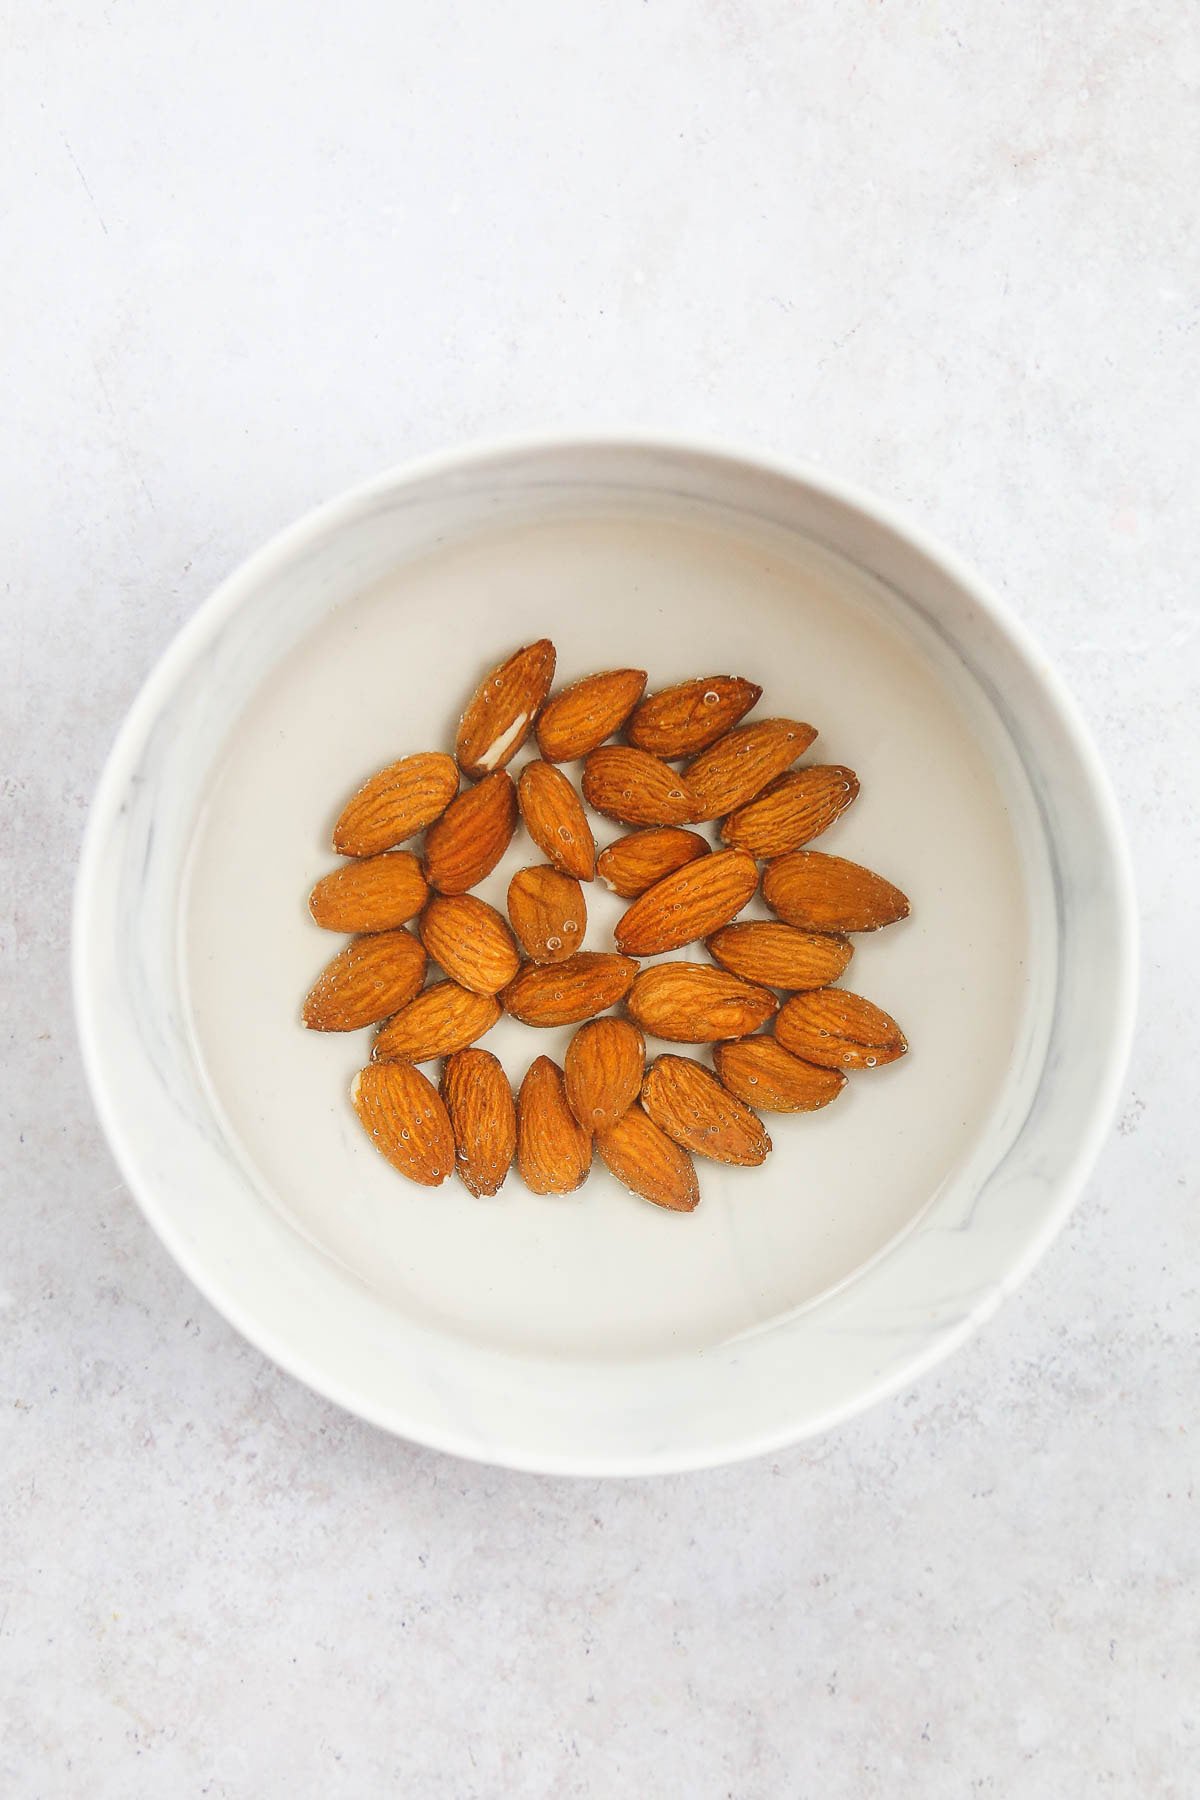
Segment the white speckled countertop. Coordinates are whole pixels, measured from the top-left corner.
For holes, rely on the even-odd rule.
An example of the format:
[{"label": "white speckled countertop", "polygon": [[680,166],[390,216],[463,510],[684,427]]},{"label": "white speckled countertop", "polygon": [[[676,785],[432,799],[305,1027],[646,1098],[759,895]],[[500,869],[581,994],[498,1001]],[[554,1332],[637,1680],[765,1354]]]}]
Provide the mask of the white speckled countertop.
[{"label": "white speckled countertop", "polygon": [[[1197,1337],[1198,617],[1200,16],[1113,0],[816,5],[815,0],[609,0],[605,7],[262,0],[189,9],[152,0],[84,0],[72,7],[9,8],[4,29],[3,590],[0,1005],[4,1022],[0,1599],[0,1792],[14,1800],[349,1796],[890,1800],[1195,1794],[1200,1731]],[[312,1396],[249,1349],[177,1273],[120,1184],[81,1084],[66,986],[69,888],[86,803],[119,717],[172,632],[241,556],[313,502],[412,452],[524,426],[629,424],[716,433],[811,458],[900,502],[980,567],[1057,658],[1107,752],[1128,817],[1145,910],[1143,1024],[1119,1122],[1070,1229],[988,1328],[934,1375],[834,1435],[778,1458],[713,1474],[609,1485],[498,1474],[391,1441]]]}]

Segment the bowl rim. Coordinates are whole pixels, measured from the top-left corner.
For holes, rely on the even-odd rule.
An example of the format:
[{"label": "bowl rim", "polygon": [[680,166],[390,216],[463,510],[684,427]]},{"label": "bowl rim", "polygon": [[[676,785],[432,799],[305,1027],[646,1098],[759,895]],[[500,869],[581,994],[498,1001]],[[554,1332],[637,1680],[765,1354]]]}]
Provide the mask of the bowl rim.
[{"label": "bowl rim", "polygon": [[[636,1476],[704,1469],[772,1453],[841,1423],[923,1375],[979,1328],[1046,1251],[1074,1207],[1112,1121],[1130,1053],[1137,1005],[1138,923],[1132,866],[1120,812],[1100,752],[1065,682],[1033,634],[967,563],[894,505],[805,461],[720,438],[637,429],[521,432],[454,446],[400,462],[306,511],[233,568],[185,621],[149,671],[115,735],[89,808],[77,869],[72,909],[71,980],[77,1031],[87,1084],[110,1150],[141,1211],[174,1260],[220,1315],[285,1372],[356,1416],[411,1441],[476,1462],[545,1474]],[[516,456],[623,450],[732,462],[751,472],[793,483],[856,514],[907,544],[960,587],[1014,649],[1068,736],[1093,803],[1112,877],[1115,930],[1108,985],[1110,1022],[1087,1113],[1035,1227],[1024,1232],[992,1282],[954,1323],[932,1326],[927,1339],[845,1400],[803,1420],[688,1449],[598,1457],[486,1445],[448,1424],[402,1419],[356,1394],[230,1294],[175,1224],[129,1142],[103,1055],[96,960],[103,951],[93,932],[93,893],[101,873],[107,837],[122,802],[136,750],[181,671],[254,586],[342,524],[367,503],[412,482],[433,479]]]}]

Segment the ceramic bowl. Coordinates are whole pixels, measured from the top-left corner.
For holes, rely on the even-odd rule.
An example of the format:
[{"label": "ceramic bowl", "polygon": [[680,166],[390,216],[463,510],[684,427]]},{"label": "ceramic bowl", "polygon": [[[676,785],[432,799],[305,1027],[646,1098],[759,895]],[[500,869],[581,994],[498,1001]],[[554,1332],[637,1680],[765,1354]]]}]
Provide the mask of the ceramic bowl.
[{"label": "ceramic bowl", "polygon": [[[136,700],[106,767],[88,827],[77,894],[74,973],[82,1047],[99,1114],[130,1188],[169,1250],[216,1307],[264,1352],[320,1392],[385,1429],[470,1457],[546,1472],[639,1473],[712,1465],[775,1448],[826,1428],[919,1374],[984,1320],[1049,1242],[1076,1197],[1108,1121],[1128,1048],[1134,989],[1133,915],[1122,834],[1098,759],[1070,700],[1034,643],[968,570],[885,507],[813,471],[714,447],[624,438],[521,442],[442,456],[387,475],[325,506],[286,531],[229,578],[182,631]],[[553,637],[562,681],[617,664],[646,668],[652,685],[731,668],[764,684],[761,712],[807,718],[821,730],[814,755],[856,768],[863,793],[820,846],[878,868],[911,896],[909,920],[860,940],[844,983],[882,1003],[908,1032],[909,1057],[858,1077],[820,1114],[768,1117],[775,1149],[761,1170],[703,1164],[699,1210],[671,1215],[631,1197],[599,1167],[575,1196],[534,1197],[514,1174],[495,1200],[475,1200],[457,1181],[426,1191],[400,1179],[359,1130],[346,1098],[370,1036],[305,1033],[297,1016],[305,990],[337,944],[308,917],[307,890],[332,861],[328,831],[345,797],[370,771],[405,752],[451,744],[456,717],[483,671],[522,641]],[[536,1033],[505,1019],[489,1038],[515,1083],[534,1054],[561,1055],[566,1033]],[[619,907],[598,885],[589,892],[588,946],[605,947]],[[483,892],[494,899],[534,847],[520,840]]]}]

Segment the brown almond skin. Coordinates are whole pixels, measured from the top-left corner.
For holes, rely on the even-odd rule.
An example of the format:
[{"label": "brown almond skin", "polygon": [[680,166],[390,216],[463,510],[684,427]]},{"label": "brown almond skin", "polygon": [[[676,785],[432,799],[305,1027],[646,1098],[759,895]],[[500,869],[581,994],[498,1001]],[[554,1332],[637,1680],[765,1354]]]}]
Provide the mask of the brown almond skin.
[{"label": "brown almond skin", "polygon": [[728,1091],[760,1110],[788,1113],[816,1111],[836,1099],[846,1085],[846,1077],[840,1070],[821,1068],[800,1060],[782,1047],[773,1036],[756,1035],[714,1046],[713,1056],[718,1076]]},{"label": "brown almond skin", "polygon": [[518,781],[518,805],[528,833],[550,864],[579,881],[592,881],[595,870],[595,841],[581,802],[573,785],[563,773],[545,761],[532,761],[521,771]]},{"label": "brown almond skin", "polygon": [[816,765],[778,777],[759,797],[725,818],[720,833],[726,843],[739,846],[754,856],[768,860],[811,841],[826,831],[857,798],[860,783],[852,770],[838,765]]},{"label": "brown almond skin", "polygon": [[419,913],[429,893],[418,859],[411,852],[398,851],[352,861],[331,871],[315,884],[309,899],[309,909],[316,923],[324,928],[347,933],[363,934],[398,928]]},{"label": "brown almond skin", "polygon": [[736,1166],[759,1166],[772,1149],[770,1137],[751,1108],[727,1090],[715,1076],[692,1059],[669,1054],[657,1057],[646,1074],[640,1100],[650,1118],[687,1150],[718,1162]]},{"label": "brown almond skin", "polygon": [[563,1061],[568,1102],[579,1124],[590,1133],[607,1130],[637,1098],[641,1087],[645,1062],[645,1040],[639,1028],[622,1017],[602,1017],[583,1024],[572,1038]]},{"label": "brown almond skin", "polygon": [[639,965],[630,958],[609,953],[584,951],[561,964],[541,965],[528,961],[501,996],[505,1011],[527,1025],[548,1028],[580,1022],[607,1010],[626,997]]},{"label": "brown almond skin", "polygon": [[615,928],[616,947],[624,953],[640,957],[660,954],[682,947],[708,935],[732,919],[758,889],[759,871],[754,858],[738,848],[721,852],[691,862],[654,885],[631,904]]},{"label": "brown almond skin", "polygon": [[630,717],[626,734],[631,744],[667,759],[695,755],[731,729],[757,702],[763,690],[756,684],[736,676],[712,676],[685,681],[644,698]]},{"label": "brown almond skin", "polygon": [[379,1022],[408,1004],[421,987],[425,977],[426,953],[416,937],[404,928],[356,937],[330,962],[314,984],[305,1001],[302,1016],[306,1028],[324,1031],[349,1031]]},{"label": "brown almond skin", "polygon": [[567,1102],[563,1073],[549,1057],[539,1056],[529,1067],[519,1089],[517,1100],[517,1165],[524,1183],[536,1194],[560,1194],[574,1191],[585,1181],[591,1168],[591,1135],[580,1127]]},{"label": "brown almond skin", "polygon": [[789,718],[761,720],[730,731],[692,761],[684,771],[699,808],[696,819],[709,820],[729,813],[747,804],[809,748],[818,734],[812,726]]},{"label": "brown almond skin", "polygon": [[775,1014],[779,1003],[774,994],[711,966],[684,962],[668,962],[655,965],[636,976],[627,998],[629,1012],[646,1034],[674,1042],[699,1043],[744,1036],[757,1029]]},{"label": "brown almond skin", "polygon": [[417,1063],[448,1056],[472,1043],[494,1026],[500,1015],[500,1004],[493,996],[476,994],[448,979],[426,988],[390,1019],[377,1036],[372,1054],[376,1060]]},{"label": "brown almond skin", "polygon": [[889,1064],[907,1052],[908,1044],[896,1021],[879,1007],[858,995],[836,987],[793,995],[785,1003],[775,1021],[775,1037],[784,1048],[804,1060],[825,1068],[866,1069]]},{"label": "brown almond skin", "polygon": [[587,921],[586,905],[579,881],[547,865],[538,865],[515,872],[507,891],[507,908],[513,929],[526,954],[536,962],[550,964],[564,962],[575,954],[584,941]]},{"label": "brown almond skin", "polygon": [[639,1104],[635,1103],[605,1132],[596,1137],[596,1147],[611,1174],[630,1191],[664,1209],[691,1213],[699,1203],[700,1193],[695,1168],[688,1153],[653,1121]]},{"label": "brown almond skin", "polygon": [[707,939],[706,947],[715,962],[727,971],[764,986],[783,989],[810,989],[822,987],[838,979],[850,962],[854,948],[844,935],[806,932],[777,920],[753,920],[730,924]]},{"label": "brown almond skin", "polygon": [[781,919],[799,928],[821,932],[861,932],[875,930],[909,916],[908,898],[888,880],[853,862],[821,852],[801,850],[788,853],[768,865],[763,878],[763,898]]},{"label": "brown almond skin", "polygon": [[377,1149],[406,1177],[425,1186],[439,1186],[455,1167],[454,1140],[447,1111],[436,1089],[420,1071],[406,1064],[370,1064],[355,1077],[350,1096],[360,1122]]},{"label": "brown almond skin", "polygon": [[443,893],[458,894],[467,892],[485,878],[502,858],[513,836],[517,820],[516,786],[506,771],[496,771],[457,797],[425,836],[424,867],[429,884]]},{"label": "brown almond skin", "polygon": [[589,754],[585,762],[582,780],[584,797],[595,810],[624,823],[639,825],[684,825],[699,817],[698,803],[685,779],[660,759],[634,746],[604,745]]},{"label": "brown almond skin", "polygon": [[596,873],[612,891],[624,898],[635,898],[664,877],[710,852],[710,846],[700,834],[678,827],[653,827],[625,834],[601,852],[597,860]]},{"label": "brown almond skin", "polygon": [[520,966],[520,954],[507,922],[496,909],[472,894],[448,895],[433,894],[421,918],[419,928],[428,955],[451,980],[477,994],[495,995],[512,980]]},{"label": "brown almond skin", "polygon": [[460,721],[456,741],[456,757],[461,768],[469,776],[477,779],[504,768],[526,739],[549,692],[553,679],[556,658],[554,646],[548,638],[523,647],[489,672],[476,691]]},{"label": "brown almond skin", "polygon": [[343,855],[366,858],[386,851],[428,826],[442,814],[458,792],[459,770],[454,758],[440,751],[405,756],[376,773],[359,789],[346,806],[333,829],[333,848]]},{"label": "brown almond skin", "polygon": [[475,1197],[493,1197],[505,1183],[516,1149],[516,1112],[513,1094],[502,1065],[491,1052],[478,1048],[466,1048],[451,1055],[444,1064],[440,1091],[449,1116],[456,1152],[455,1166],[461,1180]]},{"label": "brown almond skin", "polygon": [[620,729],[644,692],[648,674],[643,670],[623,669],[602,672],[586,677],[563,689],[548,701],[537,721],[536,732],[539,749],[545,760],[556,763],[584,757]]}]

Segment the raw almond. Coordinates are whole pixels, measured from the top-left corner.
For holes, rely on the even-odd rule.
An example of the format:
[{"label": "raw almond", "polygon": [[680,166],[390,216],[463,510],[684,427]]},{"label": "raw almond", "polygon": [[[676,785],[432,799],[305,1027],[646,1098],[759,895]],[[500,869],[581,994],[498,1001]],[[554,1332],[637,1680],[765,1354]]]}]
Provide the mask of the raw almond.
[{"label": "raw almond", "polygon": [[638,963],[622,955],[584,951],[555,966],[526,963],[501,996],[506,1013],[533,1027],[556,1027],[589,1019],[613,1006],[626,995],[638,971]]},{"label": "raw almond", "polygon": [[574,955],[583,941],[586,928],[586,906],[580,883],[573,878],[545,864],[516,871],[510,882],[507,895],[507,907],[512,926],[526,954],[539,963],[561,963]]},{"label": "raw almond", "polygon": [[529,762],[521,772],[518,782],[518,803],[528,834],[552,865],[580,881],[592,881],[595,867],[595,842],[581,802],[572,783],[547,761]]},{"label": "raw almond", "polygon": [[506,920],[496,909],[472,894],[432,896],[418,926],[428,954],[451,980],[477,994],[494,995],[511,981],[520,966],[520,954]]},{"label": "raw almond", "polygon": [[460,795],[426,834],[424,850],[425,873],[431,885],[444,893],[463,894],[483,880],[499,862],[513,836],[517,818],[516,788],[506,771],[496,771]]},{"label": "raw almond", "polygon": [[792,719],[780,718],[759,721],[728,732],[689,764],[684,773],[700,808],[695,818],[710,819],[725,815],[748,803],[810,747],[817,734],[812,726]]},{"label": "raw almond", "polygon": [[717,1078],[692,1059],[669,1054],[657,1057],[646,1074],[640,1099],[648,1116],[684,1148],[719,1162],[740,1166],[758,1166],[772,1149],[770,1137],[751,1108],[725,1088]]},{"label": "raw almond", "polygon": [[682,682],[647,697],[637,706],[629,720],[626,734],[632,744],[666,759],[694,755],[712,743],[734,725],[756,704],[762,693],[761,686],[734,676],[712,676]]},{"label": "raw almond", "polygon": [[588,1175],[591,1162],[591,1136],[577,1121],[568,1104],[562,1070],[549,1057],[539,1056],[530,1066],[520,1086],[517,1101],[517,1166],[525,1184],[536,1194],[567,1193],[579,1187]]},{"label": "raw almond", "polygon": [[333,832],[333,849],[348,856],[367,857],[386,851],[429,825],[442,814],[458,791],[459,771],[453,757],[439,751],[409,755],[380,770],[360,788],[341,813]]},{"label": "raw almond", "polygon": [[622,669],[598,673],[581,679],[553,696],[543,709],[536,726],[537,741],[543,757],[552,762],[561,762],[583,757],[620,729],[643,693],[647,678],[645,670]]},{"label": "raw almond", "polygon": [[396,851],[353,861],[331,871],[314,886],[309,901],[310,912],[317,924],[327,929],[351,933],[368,933],[397,928],[419,913],[429,893],[418,859],[410,852]]},{"label": "raw almond", "polygon": [[676,949],[708,935],[729,921],[746,903],[758,887],[759,871],[754,858],[738,848],[703,857],[666,876],[633,902],[616,926],[614,934],[619,951],[640,957],[655,955]]},{"label": "raw almond", "polygon": [[419,1070],[399,1063],[375,1063],[359,1071],[351,1085],[351,1101],[363,1127],[379,1151],[406,1177],[425,1186],[439,1186],[455,1168],[454,1141],[447,1111],[435,1088]]},{"label": "raw almond", "polygon": [[376,1060],[417,1063],[448,1056],[474,1042],[495,1024],[500,1015],[500,1005],[494,997],[475,993],[448,979],[430,986],[417,995],[379,1031],[372,1054]]},{"label": "raw almond", "polygon": [[770,908],[786,922],[801,928],[823,932],[857,932],[874,930],[909,916],[909,901],[898,888],[871,870],[844,859],[819,852],[797,850],[770,863],[763,877],[763,896]]},{"label": "raw almond", "polygon": [[355,937],[327,966],[310,991],[303,1007],[303,1022],[308,1028],[323,1031],[350,1031],[375,1023],[404,1007],[420,989],[425,978],[426,952],[410,931],[400,929]]},{"label": "raw almond", "polygon": [[708,952],[721,967],[752,982],[780,989],[810,989],[822,987],[836,980],[846,969],[854,950],[847,937],[834,934],[807,932],[775,920],[754,920],[728,925],[707,940]]},{"label": "raw almond", "polygon": [[677,827],[658,827],[632,832],[618,839],[604,850],[597,859],[596,872],[609,888],[623,898],[634,898],[673,871],[709,853],[710,846],[700,834]]},{"label": "raw almond", "polygon": [[778,777],[758,798],[730,814],[722,824],[721,835],[725,842],[743,848],[755,857],[772,858],[803,845],[823,833],[853,802],[859,793],[859,781],[851,769],[833,765],[816,765]]},{"label": "raw almond", "polygon": [[457,761],[467,775],[476,779],[504,767],[524,742],[551,688],[555,665],[555,648],[549,639],[543,639],[522,648],[491,671],[481,683],[460,721],[456,742]]},{"label": "raw almond", "polygon": [[570,1040],[564,1061],[567,1099],[581,1127],[591,1132],[607,1130],[637,1098],[642,1082],[645,1059],[645,1041],[642,1032],[629,1021],[618,1017],[603,1017],[583,1024]]},{"label": "raw almond", "polygon": [[806,1112],[820,1109],[838,1096],[847,1083],[840,1070],[823,1068],[804,1062],[783,1048],[774,1037],[757,1035],[714,1046],[713,1057],[720,1081],[733,1094],[761,1110],[781,1112]]},{"label": "raw almond", "polygon": [[862,997],[838,987],[792,995],[784,1004],[775,1022],[775,1036],[786,1050],[808,1062],[828,1068],[871,1068],[891,1063],[907,1051],[907,1042],[897,1023],[886,1012]]},{"label": "raw almond", "polygon": [[628,995],[628,1010],[646,1033],[671,1041],[697,1043],[739,1037],[754,1031],[775,1013],[779,1003],[774,995],[720,969],[694,963],[671,962],[654,965],[637,976]]},{"label": "raw almond", "polygon": [[478,1197],[495,1195],[502,1186],[514,1158],[516,1143],[516,1113],[512,1091],[502,1065],[492,1053],[478,1048],[467,1048],[454,1053],[445,1061],[440,1089],[453,1132],[458,1174],[471,1193]]},{"label": "raw almond", "polygon": [[686,781],[659,758],[638,748],[621,745],[604,745],[590,753],[585,762],[582,783],[585,800],[596,810],[622,822],[631,824],[680,825],[694,821],[699,815],[698,803]]},{"label": "raw almond", "polygon": [[688,1153],[652,1121],[640,1105],[636,1103],[628,1108],[617,1121],[596,1138],[596,1147],[612,1175],[632,1192],[654,1204],[669,1210],[691,1213],[699,1203],[700,1193],[694,1166]]}]

